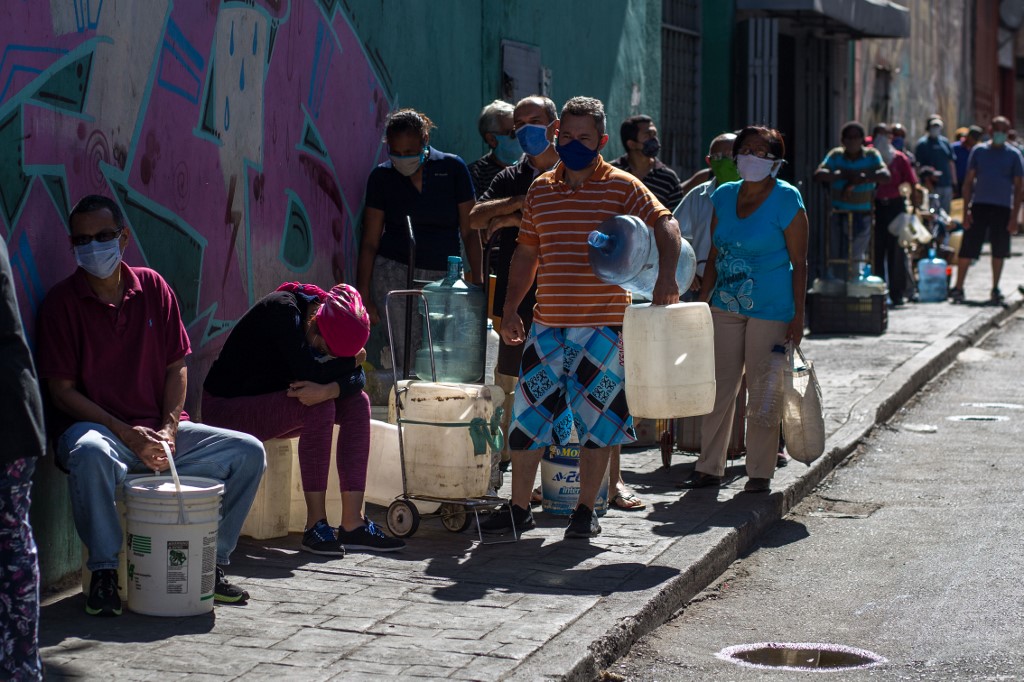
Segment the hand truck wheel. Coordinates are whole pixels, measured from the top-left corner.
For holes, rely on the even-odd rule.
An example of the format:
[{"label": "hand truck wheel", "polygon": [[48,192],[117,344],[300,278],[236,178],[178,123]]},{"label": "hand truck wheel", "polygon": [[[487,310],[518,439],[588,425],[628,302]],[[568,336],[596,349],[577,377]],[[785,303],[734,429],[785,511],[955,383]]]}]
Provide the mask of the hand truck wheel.
[{"label": "hand truck wheel", "polygon": [[408,537],[414,534],[418,528],[420,517],[418,510],[415,505],[404,500],[396,500],[388,507],[386,521],[388,527],[390,531],[395,537],[402,538]]},{"label": "hand truck wheel", "polygon": [[472,523],[472,517],[465,506],[451,503],[445,503],[440,506],[439,512],[441,517],[442,523],[446,529],[454,533],[459,533],[465,531]]}]

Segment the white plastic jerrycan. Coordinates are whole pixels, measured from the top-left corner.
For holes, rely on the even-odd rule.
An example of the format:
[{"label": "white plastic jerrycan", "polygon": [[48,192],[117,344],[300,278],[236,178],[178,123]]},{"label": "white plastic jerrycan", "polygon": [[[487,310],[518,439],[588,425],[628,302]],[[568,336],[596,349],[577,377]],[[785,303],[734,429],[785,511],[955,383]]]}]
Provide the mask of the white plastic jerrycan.
[{"label": "white plastic jerrycan", "polygon": [[712,317],[707,303],[680,303],[667,306],[634,305],[627,308],[624,319],[623,332],[626,395],[630,413],[634,417],[653,419],[667,419],[709,414],[713,407],[716,389]]}]

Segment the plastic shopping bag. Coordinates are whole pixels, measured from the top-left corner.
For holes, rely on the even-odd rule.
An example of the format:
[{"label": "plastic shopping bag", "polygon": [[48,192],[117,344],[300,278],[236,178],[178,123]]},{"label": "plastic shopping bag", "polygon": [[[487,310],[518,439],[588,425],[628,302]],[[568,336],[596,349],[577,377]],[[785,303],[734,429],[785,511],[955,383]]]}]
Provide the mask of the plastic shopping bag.
[{"label": "plastic shopping bag", "polygon": [[809,465],[823,454],[825,447],[825,432],[820,387],[812,363],[806,359],[797,346],[791,357],[791,370],[786,373],[783,398],[782,425],[787,450],[793,458]]}]

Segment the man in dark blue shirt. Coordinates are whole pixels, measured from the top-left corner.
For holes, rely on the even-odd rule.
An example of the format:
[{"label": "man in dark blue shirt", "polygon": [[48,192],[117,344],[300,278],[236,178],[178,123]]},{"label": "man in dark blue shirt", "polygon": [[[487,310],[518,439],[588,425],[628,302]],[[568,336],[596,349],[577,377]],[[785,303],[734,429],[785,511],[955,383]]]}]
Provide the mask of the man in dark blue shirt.
[{"label": "man in dark blue shirt", "polygon": [[941,173],[938,177],[936,192],[939,196],[942,207],[948,213],[950,212],[954,186],[960,185],[956,171],[952,147],[948,139],[941,135],[943,127],[943,120],[937,115],[932,115],[927,121],[927,134],[919,139],[914,152],[916,160],[920,167],[931,166]]}]

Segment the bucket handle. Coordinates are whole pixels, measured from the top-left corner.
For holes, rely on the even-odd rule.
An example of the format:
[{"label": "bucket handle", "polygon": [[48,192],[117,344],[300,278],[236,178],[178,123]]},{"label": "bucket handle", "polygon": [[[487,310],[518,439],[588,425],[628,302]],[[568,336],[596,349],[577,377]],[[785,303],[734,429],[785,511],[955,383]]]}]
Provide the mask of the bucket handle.
[{"label": "bucket handle", "polygon": [[476,417],[467,422],[434,422],[404,418],[398,420],[400,424],[406,424],[432,426],[447,428],[468,428],[474,447],[474,455],[485,455],[489,446],[492,451],[502,450],[504,443],[504,437],[500,427],[501,418],[504,412],[504,407],[496,407],[489,422],[483,418]]},{"label": "bucket handle", "polygon": [[182,493],[180,481],[168,442],[160,441],[168,461],[172,478],[174,483],[177,495],[179,507],[179,523],[182,525],[188,525],[188,519],[185,511],[184,500]]}]

